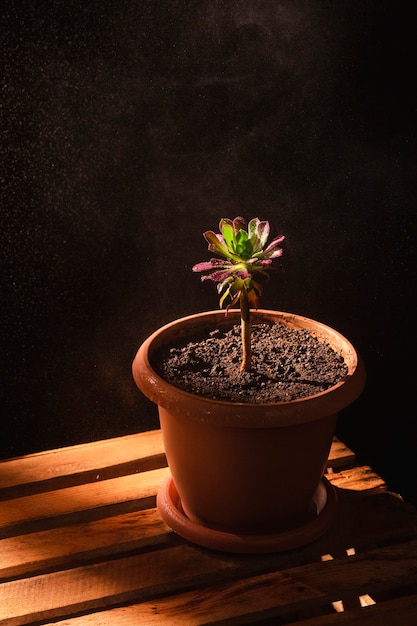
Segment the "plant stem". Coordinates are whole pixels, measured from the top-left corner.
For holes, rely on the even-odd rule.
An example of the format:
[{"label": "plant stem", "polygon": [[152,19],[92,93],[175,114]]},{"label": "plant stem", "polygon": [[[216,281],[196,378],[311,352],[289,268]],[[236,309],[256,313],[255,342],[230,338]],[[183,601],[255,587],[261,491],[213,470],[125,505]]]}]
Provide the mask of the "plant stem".
[{"label": "plant stem", "polygon": [[251,371],[251,331],[250,310],[249,303],[246,292],[243,289],[240,294],[241,329],[242,347],[242,360],[240,368],[240,371]]}]

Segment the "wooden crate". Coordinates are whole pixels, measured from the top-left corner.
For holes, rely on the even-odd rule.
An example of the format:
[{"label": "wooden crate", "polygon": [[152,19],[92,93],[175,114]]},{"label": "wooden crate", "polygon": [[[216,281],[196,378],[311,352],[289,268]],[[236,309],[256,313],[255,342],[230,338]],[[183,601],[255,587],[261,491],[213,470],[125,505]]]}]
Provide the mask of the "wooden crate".
[{"label": "wooden crate", "polygon": [[55,624],[62,626],[161,626],[217,624],[303,624],[307,626],[346,624],[381,626],[394,622],[401,626],[417,626],[417,510],[388,491],[382,479],[369,467],[358,464],[351,450],[335,438],[330,455],[327,477],[337,489],[339,504],[337,520],[324,536],[307,546],[282,553],[252,556],[221,553],[193,545],[174,534],[160,519],[155,507],[156,491],[168,472],[159,430],[50,451],[0,462],[0,625]]}]

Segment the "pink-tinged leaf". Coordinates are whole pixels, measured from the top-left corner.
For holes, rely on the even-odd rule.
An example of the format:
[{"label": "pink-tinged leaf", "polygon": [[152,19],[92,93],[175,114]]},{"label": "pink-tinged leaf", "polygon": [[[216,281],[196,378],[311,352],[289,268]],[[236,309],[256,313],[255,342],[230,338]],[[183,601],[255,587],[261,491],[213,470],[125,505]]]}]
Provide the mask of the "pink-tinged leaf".
[{"label": "pink-tinged leaf", "polygon": [[238,276],[243,279],[245,279],[251,276],[251,275],[250,271],[246,268],[242,268],[242,269],[238,271]]},{"label": "pink-tinged leaf", "polygon": [[227,218],[221,218],[220,222],[219,223],[219,227],[221,234],[223,231],[223,229],[225,225],[229,225],[229,226],[233,227],[233,222],[231,219]]},{"label": "pink-tinged leaf", "polygon": [[227,258],[233,258],[227,247],[223,241],[220,235],[215,234],[213,231],[205,231],[204,236],[209,245],[208,249],[217,253],[218,254]]},{"label": "pink-tinged leaf", "polygon": [[269,259],[272,259],[280,257],[283,255],[283,251],[282,248],[277,249],[277,250],[270,252],[264,251],[266,252],[262,253],[262,261],[265,261]]},{"label": "pink-tinged leaf", "polygon": [[284,241],[285,237],[284,235],[280,235],[276,237],[275,237],[269,245],[267,249],[271,247],[272,246],[276,246],[280,244]]},{"label": "pink-tinged leaf", "polygon": [[250,239],[254,241],[257,237],[257,231],[259,220],[258,218],[254,218],[249,221],[248,226],[248,232]]},{"label": "pink-tinged leaf", "polygon": [[269,258],[274,258],[282,256],[283,252],[282,248],[279,248],[280,245],[285,238],[285,236],[279,236],[272,241],[265,250],[263,254],[262,253],[262,258],[266,259]]},{"label": "pink-tinged leaf", "polygon": [[216,270],[202,277],[202,280],[206,279],[210,279],[214,282],[221,282],[225,280],[229,277],[230,273],[229,271],[225,270]]},{"label": "pink-tinged leaf", "polygon": [[257,232],[258,230],[258,236],[260,240],[261,248],[262,250],[266,244],[267,241],[270,233],[270,226],[268,221],[262,221],[264,222],[259,222]]},{"label": "pink-tinged leaf", "polygon": [[269,258],[271,259],[281,257],[283,254],[283,250],[284,249],[280,248],[279,249],[272,253],[269,253]]},{"label": "pink-tinged leaf", "polygon": [[193,272],[203,272],[202,281],[209,280],[215,282],[220,298],[220,304],[222,308],[227,298],[231,301],[226,309],[226,313],[239,299],[244,292],[247,297],[249,304],[252,308],[257,308],[263,289],[263,282],[269,277],[270,267],[273,259],[281,256],[284,252],[280,246],[285,236],[278,236],[266,247],[270,232],[269,222],[254,218],[250,221],[246,231],[246,221],[239,216],[231,220],[227,218],[222,218],[219,225],[221,232],[217,234],[212,231],[205,231],[204,236],[208,244],[208,248],[221,258],[213,258],[209,261],[196,264],[193,268]]},{"label": "pink-tinged leaf", "polygon": [[234,233],[236,234],[241,230],[245,230],[246,228],[246,221],[243,217],[239,216],[233,219],[233,225]]},{"label": "pink-tinged leaf", "polygon": [[248,231],[250,239],[252,244],[253,250],[254,255],[258,253],[262,252],[268,238],[270,230],[269,224],[270,223],[266,221],[262,222],[257,218],[253,218],[249,223],[248,227]]},{"label": "pink-tinged leaf", "polygon": [[192,267],[192,271],[195,272],[203,272],[212,270],[213,266],[212,266],[211,262],[200,262]]},{"label": "pink-tinged leaf", "polygon": [[193,266],[192,271],[197,272],[211,271],[216,268],[226,268],[230,266],[230,261],[216,258],[213,258],[206,262],[201,262]]}]

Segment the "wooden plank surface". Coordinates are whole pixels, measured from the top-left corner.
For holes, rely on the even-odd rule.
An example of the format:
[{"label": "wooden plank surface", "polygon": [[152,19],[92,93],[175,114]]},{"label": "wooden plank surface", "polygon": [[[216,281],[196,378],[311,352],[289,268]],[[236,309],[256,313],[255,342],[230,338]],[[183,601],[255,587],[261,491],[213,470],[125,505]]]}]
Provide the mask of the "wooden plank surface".
[{"label": "wooden plank surface", "polygon": [[23,487],[27,490],[31,488],[34,493],[41,484],[48,489],[64,484],[69,485],[69,481],[76,485],[77,479],[84,483],[90,479],[93,483],[98,479],[103,479],[131,472],[142,471],[166,465],[160,429],[147,432],[85,444],[42,452],[12,459],[0,461],[0,498],[7,496],[7,488],[13,488],[16,495],[19,487]]},{"label": "wooden plank surface", "polygon": [[[415,626],[417,611],[417,595],[411,595],[368,607],[364,610],[360,608],[350,611],[328,614],[322,614],[318,617],[300,618],[296,623],[300,626],[336,626],[340,624],[354,626],[390,626],[394,624],[401,626]],[[153,603],[149,603],[147,615],[143,604],[138,604],[84,616],[79,618],[72,618],[52,623],[58,626],[110,626],[114,624],[121,626],[151,626],[169,624],[169,626],[202,626],[201,615],[197,615],[193,604],[192,610],[181,614],[177,612],[176,615],[168,616],[161,603],[158,607]],[[220,623],[224,626],[230,626],[238,624],[251,623],[232,618]],[[267,624],[274,625],[285,624],[275,615]],[[215,617],[209,622],[203,622],[207,624],[216,624]],[[268,603],[270,595],[270,591],[264,601]],[[398,623],[398,615],[403,621]],[[295,614],[288,614],[291,619]],[[51,622],[44,626],[52,626]],[[207,613],[202,619],[207,619]],[[197,599],[197,612],[199,604]],[[145,620],[140,622],[140,618]]]},{"label": "wooden plank surface", "polygon": [[58,566],[68,567],[78,561],[92,560],[104,556],[126,553],[143,548],[167,543],[172,540],[172,532],[161,519],[155,508],[118,515],[83,523],[54,528],[50,530],[27,534],[21,534],[0,540],[0,578],[8,578],[26,575]]},{"label": "wooden plank surface", "polygon": [[14,525],[29,525],[35,522],[72,514],[95,510],[99,510],[104,514],[107,507],[121,505],[131,502],[136,507],[151,506],[155,501],[155,495],[160,485],[168,473],[168,467],[155,470],[87,484],[8,500],[1,503],[0,510],[0,535],[9,532]]},{"label": "wooden plank surface", "polygon": [[[148,624],[150,614],[158,615],[159,624],[172,624],[177,615],[189,614],[192,607],[196,623],[204,623],[203,619],[208,613],[214,622],[244,615],[250,616],[253,621],[298,610],[304,610],[316,605],[323,605],[357,596],[395,590],[409,584],[417,585],[417,540],[406,545],[391,546],[361,555],[289,568],[268,575],[248,576],[253,571],[257,571],[268,558],[248,559],[235,559],[208,551],[198,551],[192,546],[176,546],[115,560],[5,583],[0,588],[0,623],[21,624],[62,616],[64,606],[67,612],[93,610],[108,605],[141,600],[142,613],[137,610],[138,624]],[[241,575],[241,579],[230,584],[214,584],[220,580]],[[199,587],[196,591],[183,596],[177,594],[191,585]],[[235,602],[239,598],[247,597],[247,602]],[[169,598],[157,599],[162,594],[168,594]]]},{"label": "wooden plank surface", "polygon": [[329,455],[327,466],[333,468],[337,468],[343,466],[353,465],[356,461],[356,457],[353,451],[346,446],[339,438],[335,436],[332,443],[331,449]]},{"label": "wooden plank surface", "polygon": [[[350,611],[321,616],[317,618],[300,621],[298,622],[299,626],[338,626],[339,624],[353,626],[390,626],[394,625],[403,626],[416,626],[417,622],[417,595],[406,595],[399,598],[378,603],[365,609],[360,608]],[[86,622],[86,626],[91,626],[90,622]],[[134,622],[131,622],[131,626],[134,626]],[[109,620],[108,625],[112,624]],[[60,622],[60,626],[64,625]],[[105,622],[101,622],[103,626]],[[99,622],[95,624],[98,626]]]},{"label": "wooden plank surface", "polygon": [[[166,465],[162,439],[160,429],[122,437],[57,449],[7,460],[0,461],[0,499],[6,493],[8,488],[14,488],[15,494],[19,487],[31,488],[35,493],[37,484],[46,483],[47,488],[54,488],[47,483],[63,479],[72,481],[79,476],[84,483],[91,478],[93,482],[98,478],[103,479],[129,472],[142,471]],[[355,459],[354,453],[335,437],[329,456],[329,465],[337,467],[348,462],[353,463]]]},{"label": "wooden plank surface", "polygon": [[[296,623],[310,626],[345,623],[348,615],[352,624],[383,625],[385,617],[396,614],[397,623],[406,623],[416,605],[417,575],[417,510],[386,490],[384,482],[370,467],[357,465],[354,454],[336,438],[329,458],[327,477],[337,489],[339,503],[337,520],[326,534],[311,544],[287,552],[263,555],[234,555],[204,549],[193,545],[174,534],[161,520],[155,508],[156,492],[168,472],[159,430],[146,433],[52,451],[0,463],[0,624],[9,626],[48,622],[71,626],[209,624],[255,624],[262,620],[273,625]],[[359,609],[359,599],[373,606]]]},{"label": "wooden plank surface", "polygon": [[372,490],[377,491],[386,490],[386,486],[384,481],[370,466],[363,466],[346,469],[337,473],[332,473],[326,476],[334,486],[341,488],[346,488],[350,490],[363,492],[365,490]]},{"label": "wooden plank surface", "polygon": [[[354,626],[389,626],[396,623],[400,626],[415,626],[417,611],[417,594],[388,601],[368,607],[364,610],[360,608],[347,612],[324,614],[317,618],[310,617],[296,621],[301,626],[336,626],[340,624]],[[202,626],[201,616],[196,615],[193,604],[192,610],[181,614],[177,612],[176,615],[168,616],[171,621],[167,622],[168,617],[161,603],[157,608],[153,603],[149,603],[147,615],[143,604],[120,608],[71,619],[54,622],[57,626],[109,626],[115,624],[119,626],[149,626],[169,624],[169,626]],[[245,623],[239,619],[230,619],[221,622],[224,626]],[[270,622],[271,625],[283,623],[278,616],[274,616]],[[204,624],[217,624],[210,616],[211,621]],[[270,591],[264,601],[268,603],[270,595]],[[397,622],[399,614],[404,621]],[[51,622],[44,626],[52,626]],[[208,618],[206,613],[203,619]],[[140,622],[140,618],[146,620]]]}]

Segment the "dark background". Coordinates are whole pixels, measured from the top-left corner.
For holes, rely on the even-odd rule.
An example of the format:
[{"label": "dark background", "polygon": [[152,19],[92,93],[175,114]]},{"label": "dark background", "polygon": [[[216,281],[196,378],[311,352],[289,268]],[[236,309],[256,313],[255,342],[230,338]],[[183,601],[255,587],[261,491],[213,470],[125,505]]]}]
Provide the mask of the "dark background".
[{"label": "dark background", "polygon": [[74,1],[14,2],[1,2],[3,69],[1,159],[1,352],[2,362],[0,450],[1,458],[158,427],[156,409],[135,389],[130,364],[141,341],[158,326],[182,315],[217,307],[216,289],[191,272],[192,264],[208,258],[202,231],[216,228],[221,216],[269,219],[273,234],[286,234],[284,257],[262,300],[262,306],[307,315],[334,326],[354,343],[367,363],[368,383],[362,398],[340,415],[338,433],[404,497],[416,501],[417,474],[414,393],[416,382],[415,248],[416,102],[414,95],[416,46],[411,3],[364,0],[244,0]]}]

